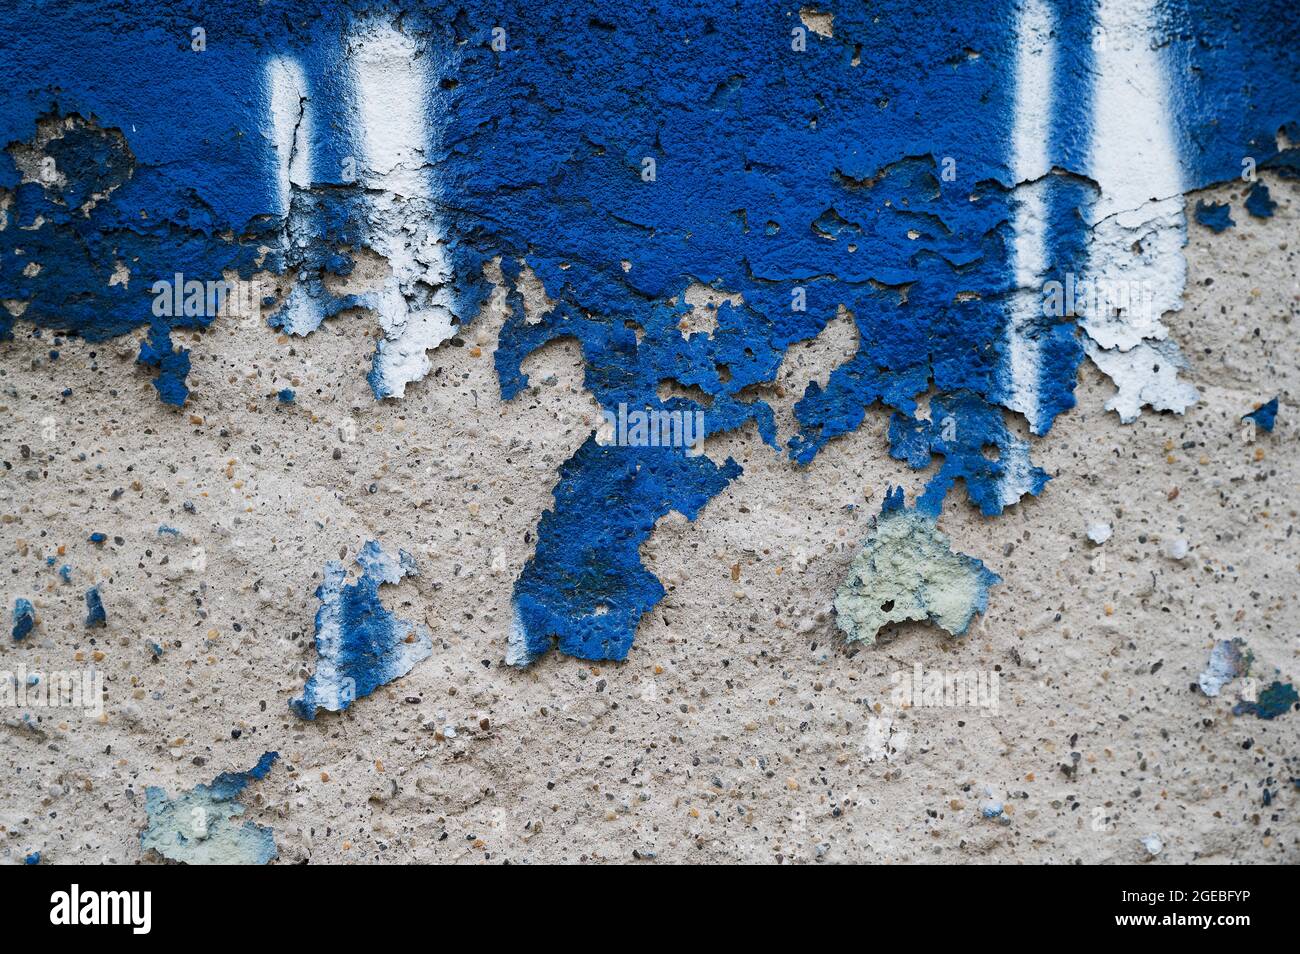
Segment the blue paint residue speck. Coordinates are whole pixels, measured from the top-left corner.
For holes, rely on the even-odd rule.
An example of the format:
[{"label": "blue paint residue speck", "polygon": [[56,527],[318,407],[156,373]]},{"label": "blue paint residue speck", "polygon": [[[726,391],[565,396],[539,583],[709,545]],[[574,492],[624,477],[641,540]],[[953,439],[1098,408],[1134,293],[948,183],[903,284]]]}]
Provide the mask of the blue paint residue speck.
[{"label": "blue paint residue speck", "polygon": [[1271,720],[1291,711],[1295,704],[1300,701],[1300,695],[1291,684],[1274,681],[1265,690],[1260,691],[1256,700],[1242,700],[1233,707],[1234,715],[1251,715],[1264,720]]},{"label": "blue paint residue speck", "polygon": [[23,640],[31,631],[35,622],[33,605],[27,598],[18,597],[15,602],[12,617],[13,624],[11,637],[15,640]]},{"label": "blue paint residue speck", "polygon": [[1272,218],[1278,204],[1272,200],[1268,186],[1261,181],[1257,181],[1252,187],[1247,196],[1245,206],[1248,212],[1253,216],[1259,218]]},{"label": "blue paint residue speck", "polygon": [[1235,224],[1230,215],[1230,206],[1225,203],[1208,203],[1200,199],[1196,204],[1194,214],[1197,221],[1217,233],[1221,233]]},{"label": "blue paint residue speck", "polygon": [[1274,429],[1276,416],[1279,409],[1279,398],[1275,397],[1253,411],[1242,416],[1242,420],[1252,420],[1258,428],[1270,433]]},{"label": "blue paint residue speck", "polygon": [[98,587],[92,587],[85,592],[85,600],[87,608],[87,614],[84,625],[89,628],[106,626],[107,616]]}]

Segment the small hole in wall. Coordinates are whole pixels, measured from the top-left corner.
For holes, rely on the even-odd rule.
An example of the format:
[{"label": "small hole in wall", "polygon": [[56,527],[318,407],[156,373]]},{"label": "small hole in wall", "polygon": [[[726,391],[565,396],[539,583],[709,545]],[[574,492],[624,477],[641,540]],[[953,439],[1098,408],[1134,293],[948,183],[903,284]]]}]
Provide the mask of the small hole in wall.
[{"label": "small hole in wall", "polygon": [[986,444],[981,447],[981,453],[987,460],[994,461],[1000,460],[1000,449],[997,445],[991,444]]},{"label": "small hole in wall", "polygon": [[895,604],[895,600],[889,600],[883,603],[882,603],[880,608],[882,612],[891,612],[894,608]]}]

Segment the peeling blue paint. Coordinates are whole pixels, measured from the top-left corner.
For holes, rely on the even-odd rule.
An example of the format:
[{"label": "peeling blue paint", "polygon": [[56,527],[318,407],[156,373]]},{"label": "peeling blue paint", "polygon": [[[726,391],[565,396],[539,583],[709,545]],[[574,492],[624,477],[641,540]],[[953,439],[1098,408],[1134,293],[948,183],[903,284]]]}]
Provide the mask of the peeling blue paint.
[{"label": "peeling blue paint", "polygon": [[937,518],[945,498],[959,477],[963,479],[969,499],[987,516],[996,516],[1028,494],[1038,495],[1051,477],[1029,461],[1029,444],[1007,429],[1003,411],[970,392],[964,391],[931,400],[929,419],[919,419],[897,412],[890,418],[891,455],[918,470],[930,466],[932,455],[942,455],[942,463],[916,504],[919,510]]},{"label": "peeling blue paint", "polygon": [[87,607],[87,614],[84,625],[89,628],[106,626],[107,618],[101,596],[97,587],[92,587],[85,592],[85,600]]},{"label": "peeling blue paint", "polygon": [[1241,420],[1251,420],[1262,430],[1270,432],[1274,429],[1276,416],[1279,409],[1279,398],[1275,397],[1251,412],[1242,416]]},{"label": "peeling blue paint", "polygon": [[524,666],[556,645],[564,653],[586,659],[625,659],[639,621],[665,594],[662,585],[641,563],[639,551],[658,519],[673,509],[693,521],[705,504],[742,471],[732,459],[720,467],[704,456],[689,456],[680,448],[603,446],[590,437],[562,467],[554,490],[555,506],[541,517],[535,554],[524,567],[514,590],[514,619],[509,637],[507,663]]},{"label": "peeling blue paint", "polygon": [[419,575],[412,555],[400,550],[397,559],[383,552],[378,543],[372,540],[363,547],[356,561],[362,572],[355,584],[346,584],[346,571],[341,562],[331,561],[325,567],[324,580],[315,592],[321,604],[315,616],[315,642],[318,658],[316,668],[300,695],[289,702],[291,709],[301,718],[313,721],[320,710],[339,712],[349,707],[354,700],[370,694],[377,688],[404,675],[432,653],[432,636],[425,626],[399,619],[384,607],[379,597],[380,585],[398,583],[405,577]]},{"label": "peeling blue paint", "polygon": [[1216,233],[1221,233],[1235,224],[1231,216],[1231,210],[1229,205],[1225,203],[1208,203],[1199,199],[1195,208],[1195,218],[1201,224],[1206,226]]},{"label": "peeling blue paint", "polygon": [[148,822],[140,837],[143,851],[151,850],[168,859],[190,864],[266,864],[278,855],[272,829],[249,821],[240,824],[235,820],[246,810],[236,800],[251,783],[265,777],[279,756],[277,752],[267,751],[253,768],[245,772],[223,772],[208,784],[201,784],[173,798],[159,787],[147,786],[145,809]]},{"label": "peeling blue paint", "polygon": [[191,366],[188,350],[182,348],[173,348],[170,331],[162,325],[155,324],[151,327],[148,337],[142,342],[137,360],[141,365],[157,369],[158,373],[153,382],[161,401],[178,407],[184,405],[190,391],[185,382]]},{"label": "peeling blue paint", "polygon": [[[189,10],[111,10],[89,0],[69,0],[32,19],[17,8],[0,12],[0,51],[11,72],[12,105],[0,117],[0,188],[8,199],[0,259],[41,265],[0,274],[0,298],[25,305],[21,322],[101,341],[148,328],[139,355],[164,403],[184,405],[191,359],[176,334],[207,329],[216,315],[186,307],[155,314],[153,284],[271,271],[290,289],[269,325],[298,336],[350,308],[378,315],[380,335],[367,379],[377,399],[397,398],[430,368],[426,350],[472,320],[492,292],[482,267],[500,258],[509,313],[494,360],[507,400],[527,387],[523,361],[546,342],[570,335],[582,346],[586,385],[603,409],[703,410],[707,435],[753,425],[765,443],[778,447],[773,410],[762,395],[791,345],[815,337],[843,308],[859,336],[855,354],[795,404],[798,432],[782,450],[802,466],[878,408],[889,414],[890,454],[920,470],[943,458],[916,507],[935,516],[959,477],[983,514],[995,516],[1047,483],[1006,415],[1019,414],[1037,437],[1071,406],[1084,349],[1118,385],[1112,408],[1131,421],[1143,406],[1180,411],[1197,397],[1176,375],[1186,362],[1161,327],[1134,328],[1096,315],[1045,315],[1038,298],[1044,278],[1095,273],[1099,235],[1131,266],[1134,247],[1176,252],[1186,234],[1182,205],[1134,223],[1118,208],[1100,140],[1116,119],[1093,102],[1126,78],[1112,67],[1114,50],[1138,49],[1167,88],[1169,176],[1151,178],[1162,199],[1240,176],[1242,157],[1281,177],[1300,171],[1300,150],[1279,148],[1278,131],[1299,140],[1300,46],[1292,4],[1275,0],[1229,8],[1197,0],[1142,6],[1151,33],[1096,45],[1106,6],[1002,0],[943,13],[900,0],[835,10],[833,38],[803,31],[789,7],[763,0],[683,4],[601,17],[558,3],[302,3],[300,17],[256,0],[210,0],[202,17],[224,26],[202,53],[191,50]],[[605,483],[591,468],[611,465],[626,497],[559,503],[539,531],[538,553],[515,584],[514,659],[527,660],[551,643],[598,658],[623,658],[641,616],[663,595],[630,546],[654,527],[637,506],[695,512],[741,472],[735,463],[660,464],[668,455],[626,448],[600,453],[584,448],[562,467],[555,493]],[[735,296],[709,334],[680,335],[684,291],[696,282]],[[386,257],[393,276],[380,293],[332,295],[327,278],[351,274],[359,248]],[[556,307],[529,323],[518,285],[525,260]],[[1019,90],[1028,45],[1041,34],[1048,49],[1043,89]],[[633,462],[682,470],[687,484],[661,493],[636,476]],[[700,390],[703,400],[658,397],[665,378]],[[68,36],[104,55],[68,56]],[[588,550],[556,534],[595,533]],[[11,335],[15,319],[0,310],[0,339]],[[1155,314],[1176,306],[1181,277]],[[1032,157],[1016,153],[1020,141],[1041,143]],[[1039,130],[1034,95],[1048,98]],[[54,177],[32,173],[50,158]]]},{"label": "peeling blue paint", "polygon": [[12,616],[13,625],[12,630],[12,638],[16,641],[23,640],[31,631],[35,624],[34,609],[33,604],[26,598],[20,597],[15,600]]}]

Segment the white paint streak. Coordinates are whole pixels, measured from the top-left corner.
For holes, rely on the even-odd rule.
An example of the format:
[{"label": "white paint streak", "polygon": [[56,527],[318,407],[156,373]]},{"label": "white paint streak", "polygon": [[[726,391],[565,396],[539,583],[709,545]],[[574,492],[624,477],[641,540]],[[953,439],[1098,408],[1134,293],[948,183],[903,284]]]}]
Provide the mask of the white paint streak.
[{"label": "white paint streak", "polygon": [[276,56],[267,62],[266,79],[277,163],[277,210],[281,216],[287,216],[290,210],[293,187],[311,188],[311,173],[308,149],[309,118],[307,114],[307,85],[301,66],[293,58]]},{"label": "white paint streak", "polygon": [[1101,32],[1095,55],[1096,73],[1089,169],[1101,192],[1090,212],[1089,280],[1102,295],[1129,299],[1130,307],[1093,309],[1081,323],[1091,340],[1086,343],[1089,356],[1114,380],[1119,391],[1106,407],[1117,411],[1124,422],[1135,420],[1144,404],[1180,412],[1198,399],[1195,389],[1175,377],[1183,362],[1160,319],[1165,312],[1181,309],[1186,267],[1182,252],[1186,229],[1178,154],[1169,116],[1163,66],[1151,40],[1156,11],[1150,0],[1098,0],[1096,16]]},{"label": "white paint streak", "polygon": [[1013,211],[1013,265],[1016,283],[1007,330],[1008,374],[1011,386],[1007,406],[1025,415],[1033,433],[1042,433],[1039,401],[1040,345],[1034,331],[1041,314],[1040,292],[1046,260],[1046,181],[1035,182],[1050,173],[1050,159],[1047,148],[1051,124],[1051,88],[1054,57],[1051,14],[1045,0],[1027,0],[1018,25],[1015,108],[1012,167],[1015,184],[1034,183],[1018,189]]},{"label": "white paint streak", "polygon": [[[305,76],[300,64],[290,57],[276,56],[267,61],[265,72],[277,167],[277,212],[285,221],[283,242],[287,245],[295,240],[295,232],[290,222],[294,189],[310,189],[312,173],[309,147],[310,131],[309,95]],[[304,335],[316,329],[323,320],[322,309],[301,284],[294,282],[279,315],[279,326],[289,334]]]},{"label": "white paint streak", "polygon": [[453,276],[432,205],[434,187],[427,165],[430,126],[426,112],[434,83],[419,45],[390,25],[372,25],[353,38],[351,53],[358,111],[362,129],[362,182],[371,193],[371,246],[388,260],[391,273],[374,302],[385,337],[375,353],[372,386],[377,397],[403,396],[406,384],[423,378],[432,367],[426,352],[451,337],[456,326],[447,285]]}]

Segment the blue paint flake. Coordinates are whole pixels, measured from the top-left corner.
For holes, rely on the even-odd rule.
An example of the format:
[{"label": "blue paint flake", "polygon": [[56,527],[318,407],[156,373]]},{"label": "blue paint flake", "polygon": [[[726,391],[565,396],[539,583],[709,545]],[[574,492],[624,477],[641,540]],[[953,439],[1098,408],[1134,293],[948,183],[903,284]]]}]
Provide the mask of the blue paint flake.
[{"label": "blue paint flake", "polygon": [[1279,409],[1279,398],[1275,397],[1269,401],[1261,405],[1253,411],[1242,416],[1241,420],[1252,420],[1258,428],[1270,433],[1274,429],[1276,416]]},{"label": "blue paint flake", "polygon": [[603,446],[591,436],[562,467],[554,490],[555,508],[542,514],[534,555],[525,566],[514,588],[514,616],[508,642],[507,663],[525,666],[554,646],[565,654],[591,660],[622,660],[627,656],[641,617],[658,603],[665,591],[657,578],[643,567],[638,552],[659,519],[673,509],[693,521],[707,502],[742,472],[740,466],[730,458],[720,467],[705,456],[689,456],[683,448]]},{"label": "blue paint flake", "polygon": [[300,695],[288,704],[303,719],[314,720],[319,711],[343,711],[355,700],[404,675],[432,653],[432,637],[427,627],[397,618],[384,607],[378,595],[382,584],[396,584],[406,577],[419,575],[412,555],[400,550],[397,559],[385,553],[373,540],[363,547],[356,561],[362,572],[355,584],[347,584],[344,564],[331,560],[324,569],[324,580],[315,592],[321,604],[315,616],[315,641],[318,657],[316,668]]},{"label": "blue paint flake", "polygon": [[17,641],[23,640],[33,629],[35,622],[35,618],[33,605],[28,599],[20,597],[15,600],[12,616],[13,625],[12,630],[12,638]]},{"label": "blue paint flake", "polygon": [[70,565],[64,564],[59,569],[58,574],[64,583],[70,583],[71,581],[72,569]]},{"label": "blue paint flake", "polygon": [[1260,691],[1256,700],[1242,700],[1233,707],[1234,715],[1252,715],[1263,720],[1272,720],[1291,711],[1294,705],[1300,701],[1300,695],[1291,684],[1274,681],[1265,690]]},{"label": "blue paint flake", "polygon": [[84,623],[87,628],[101,627],[106,626],[107,618],[105,609],[98,588],[93,586],[85,592],[85,600],[87,608],[87,615]]},{"label": "blue paint flake", "polygon": [[92,532],[88,537],[88,541],[96,545],[102,545],[108,539],[106,534],[99,532]]},{"label": "blue paint flake", "polygon": [[250,771],[221,773],[210,784],[201,784],[173,798],[160,787],[147,786],[145,810],[149,822],[141,834],[141,846],[171,860],[191,864],[266,864],[278,855],[272,829],[247,820],[240,824],[235,820],[246,811],[236,800],[250,784],[265,777],[278,757],[278,753],[268,750]]},{"label": "blue paint flake", "polygon": [[1245,206],[1248,212],[1253,216],[1259,218],[1269,218],[1273,216],[1278,204],[1271,199],[1270,192],[1266,184],[1258,180],[1252,187],[1247,196]]},{"label": "blue paint flake", "polygon": [[293,404],[296,398],[295,391],[290,388],[284,388],[279,391],[277,396],[280,403],[285,404]]},{"label": "blue paint flake", "polygon": [[24,865],[36,865],[40,864],[42,857],[41,852],[36,851],[29,854],[24,857]]},{"label": "blue paint flake", "polygon": [[1195,218],[1201,224],[1206,226],[1216,233],[1221,233],[1235,224],[1230,215],[1230,206],[1225,203],[1207,203],[1203,200],[1198,200],[1195,209]]}]

